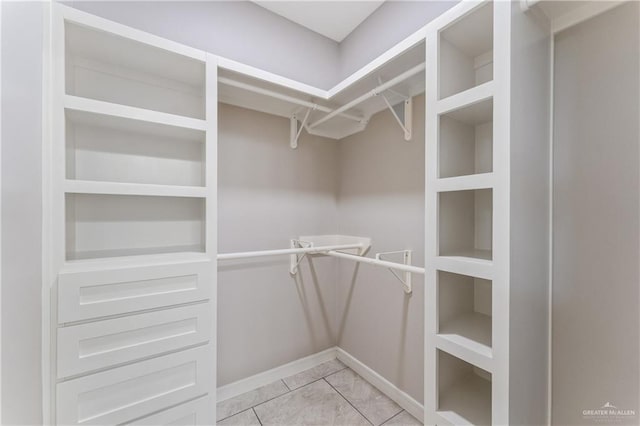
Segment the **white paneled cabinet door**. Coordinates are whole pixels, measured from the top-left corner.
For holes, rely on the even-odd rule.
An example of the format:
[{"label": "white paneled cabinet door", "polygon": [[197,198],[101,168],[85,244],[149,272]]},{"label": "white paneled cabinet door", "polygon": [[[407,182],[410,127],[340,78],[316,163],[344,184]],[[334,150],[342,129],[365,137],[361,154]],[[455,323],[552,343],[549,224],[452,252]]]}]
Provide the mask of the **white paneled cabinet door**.
[{"label": "white paneled cabinet door", "polygon": [[66,425],[78,424],[199,425],[215,423],[216,354],[215,340],[216,250],[217,57],[76,10],[56,3],[51,5],[51,75],[50,128],[45,165],[45,217],[52,218],[45,230],[47,238],[43,261],[49,274],[44,281],[46,294],[51,294],[51,313],[46,337],[51,343],[45,353],[45,417],[48,423]]}]

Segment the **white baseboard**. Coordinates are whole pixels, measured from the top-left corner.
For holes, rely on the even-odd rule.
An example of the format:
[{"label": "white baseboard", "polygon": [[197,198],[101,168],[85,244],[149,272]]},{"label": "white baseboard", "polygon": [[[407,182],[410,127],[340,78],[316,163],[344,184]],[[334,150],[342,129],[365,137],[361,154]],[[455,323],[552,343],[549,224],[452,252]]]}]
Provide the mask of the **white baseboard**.
[{"label": "white baseboard", "polygon": [[346,365],[395,402],[410,414],[419,420],[424,423],[424,406],[382,376],[353,356],[342,349],[336,347],[337,358]]},{"label": "white baseboard", "polygon": [[424,407],[412,397],[356,358],[339,347],[334,347],[255,375],[217,388],[217,402],[223,401],[301,372],[336,358],[361,376],[417,419],[424,423]]},{"label": "white baseboard", "polygon": [[237,396],[266,385],[273,382],[301,372],[314,367],[323,363],[337,358],[336,348],[334,347],[294,361],[272,369],[226,385],[217,388],[217,393],[216,398],[218,402]]}]

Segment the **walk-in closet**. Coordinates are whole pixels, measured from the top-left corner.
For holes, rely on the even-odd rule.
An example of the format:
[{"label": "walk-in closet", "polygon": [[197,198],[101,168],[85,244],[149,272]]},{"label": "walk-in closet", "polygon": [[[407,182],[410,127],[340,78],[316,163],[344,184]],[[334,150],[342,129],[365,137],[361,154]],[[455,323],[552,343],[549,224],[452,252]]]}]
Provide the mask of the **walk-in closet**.
[{"label": "walk-in closet", "polygon": [[640,423],[640,3],[632,1],[479,0],[369,2],[232,1],[0,2],[2,249],[0,417],[3,424],[92,425],[543,425],[636,424]]}]

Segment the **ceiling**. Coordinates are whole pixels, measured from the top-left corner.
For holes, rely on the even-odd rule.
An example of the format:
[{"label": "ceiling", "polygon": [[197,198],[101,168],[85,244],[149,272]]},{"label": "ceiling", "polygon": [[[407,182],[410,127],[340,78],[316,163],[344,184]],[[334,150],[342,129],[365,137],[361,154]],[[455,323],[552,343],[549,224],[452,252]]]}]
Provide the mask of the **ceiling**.
[{"label": "ceiling", "polygon": [[382,4],[385,0],[368,1],[333,1],[329,0],[321,1],[316,0],[294,1],[285,1],[253,0],[256,4],[264,8],[337,42],[341,42],[362,22]]}]

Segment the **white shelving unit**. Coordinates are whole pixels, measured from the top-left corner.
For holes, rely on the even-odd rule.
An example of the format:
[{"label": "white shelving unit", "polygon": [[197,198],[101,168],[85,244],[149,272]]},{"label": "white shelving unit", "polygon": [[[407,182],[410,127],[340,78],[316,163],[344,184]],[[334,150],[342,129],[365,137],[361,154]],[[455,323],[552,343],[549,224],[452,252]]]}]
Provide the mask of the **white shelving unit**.
[{"label": "white shelving unit", "polygon": [[[426,183],[425,400],[425,424],[451,425],[540,424],[546,421],[546,388],[542,385],[528,395],[521,388],[522,383],[545,382],[546,378],[534,377],[527,363],[546,366],[547,327],[523,328],[524,324],[546,305],[548,230],[547,213],[549,152],[543,144],[549,134],[549,123],[545,116],[550,100],[549,68],[550,36],[548,29],[534,18],[524,14],[517,3],[495,1],[461,2],[441,17],[426,33],[427,82],[426,87]],[[514,98],[512,87],[526,87],[527,98]],[[541,412],[532,417],[531,405]]]},{"label": "white shelving unit", "polygon": [[215,416],[215,361],[217,94],[217,59],[213,56],[53,3],[51,21],[52,49],[50,157],[44,171],[50,175],[48,241],[45,251],[45,286],[51,296],[49,334],[48,372],[45,376],[45,417],[48,424],[102,424],[145,423],[162,420],[166,424],[191,416],[198,424],[212,423]]},{"label": "white shelving unit", "polygon": [[[215,413],[216,223],[217,101],[291,118],[291,147],[295,148],[300,130],[340,140],[365,128],[372,114],[390,108],[407,140],[411,138],[411,97],[426,92],[425,424],[536,424],[527,405],[544,411],[545,390],[530,391],[519,384],[545,381],[530,366],[545,367],[547,329],[532,328],[548,275],[545,203],[548,187],[548,153],[541,144],[549,136],[549,29],[541,27],[514,2],[462,1],[331,90],[323,90],[196,50],[60,5],[52,5],[51,139],[45,162],[45,213],[44,286],[51,298],[48,333],[45,337],[45,411],[48,422],[71,424],[107,423],[168,424],[191,416],[198,423],[212,423]],[[159,340],[145,338],[149,329]]]}]

